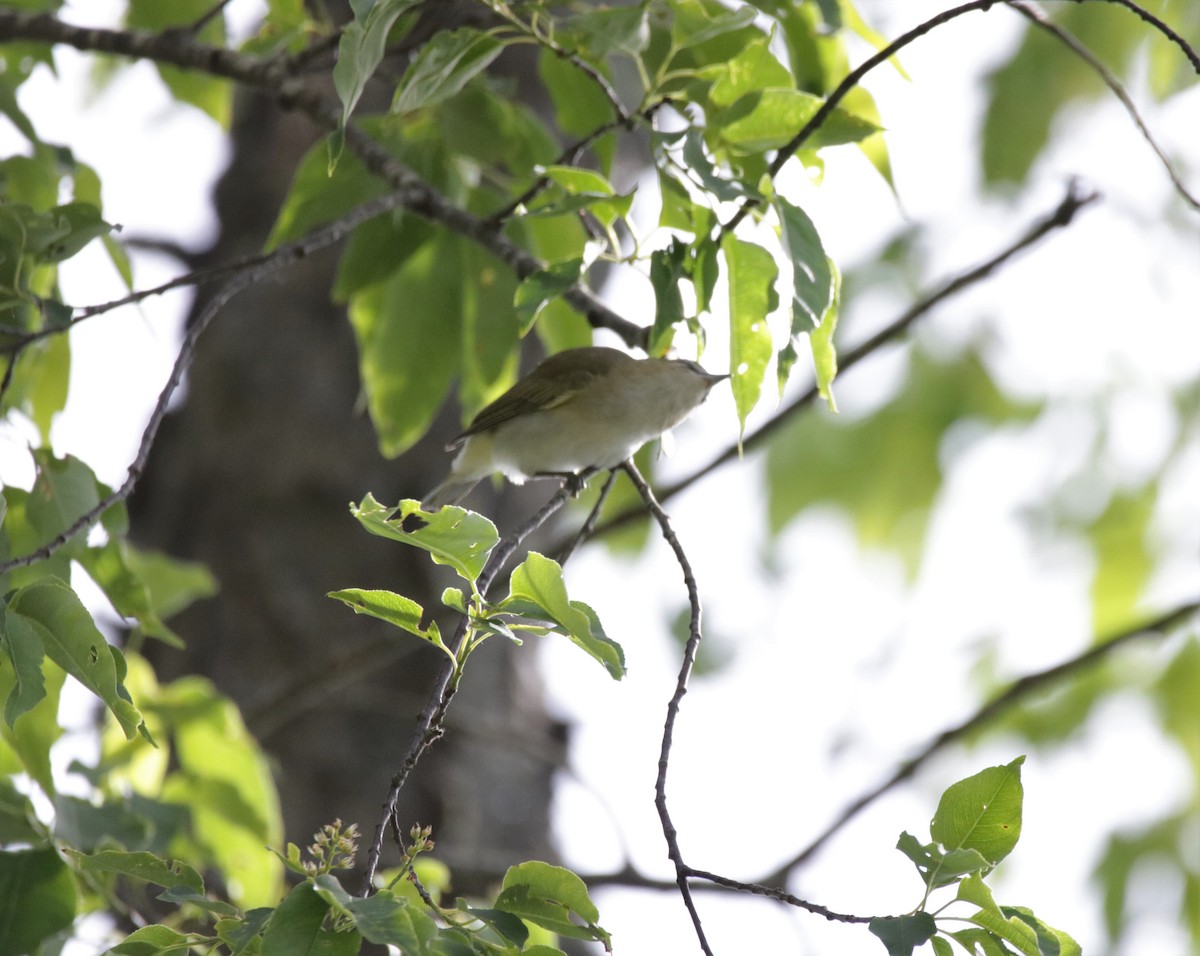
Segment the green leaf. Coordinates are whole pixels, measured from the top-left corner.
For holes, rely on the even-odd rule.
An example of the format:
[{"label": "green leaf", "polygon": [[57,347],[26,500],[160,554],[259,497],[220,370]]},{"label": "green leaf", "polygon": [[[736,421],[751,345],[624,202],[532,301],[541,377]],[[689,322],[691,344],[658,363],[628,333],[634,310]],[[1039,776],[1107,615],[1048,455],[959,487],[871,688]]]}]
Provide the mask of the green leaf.
[{"label": "green leaf", "polygon": [[314,884],[315,892],[334,908],[352,919],[356,929],[367,941],[379,944],[397,946],[402,953],[423,953],[427,945],[438,935],[437,926],[429,916],[406,900],[385,889],[365,898],[350,896],[334,876],[327,874],[316,877]]},{"label": "green leaf", "polygon": [[467,906],[464,902],[460,901],[460,909],[490,926],[500,935],[516,944],[524,952],[528,952],[523,948],[529,937],[529,929],[521,919],[510,913],[492,908],[483,908]]},{"label": "green leaf", "polygon": [[746,45],[733,59],[701,71],[706,78],[714,77],[715,81],[707,92],[707,100],[710,108],[722,109],[730,106],[745,95],[771,88],[790,88],[794,86],[791,74],[770,49],[771,39],[765,35]]},{"label": "green leaf", "polygon": [[67,335],[59,334],[42,340],[23,350],[12,385],[13,394],[21,397],[20,406],[36,424],[43,442],[48,446],[50,442],[50,430],[55,418],[65,407],[69,392],[71,362],[70,341]]},{"label": "green leaf", "polygon": [[[967,919],[979,926],[998,940],[1002,940],[1015,948],[1023,956],[1060,956],[1061,950],[1053,936],[1048,934],[1043,937],[1047,943],[1054,939],[1054,947],[1043,949],[1038,930],[1025,919],[1015,915],[1008,916],[981,910]],[[1006,912],[1011,912],[1010,908],[1004,908]],[[1076,946],[1075,953],[1080,952]]]},{"label": "green leaf", "polygon": [[461,240],[449,234],[440,234],[420,247],[385,282],[357,291],[350,299],[349,312],[359,349],[361,372],[367,403],[383,454],[392,457],[402,453],[425,434],[461,362],[462,311],[466,304]]},{"label": "green leaf", "polygon": [[175,953],[183,954],[188,952],[192,938],[164,925],[151,925],[141,927],[129,935],[120,943],[106,950],[104,956],[160,956],[160,954]]},{"label": "green leaf", "polygon": [[584,262],[581,257],[550,264],[546,268],[533,273],[519,283],[514,294],[514,306],[520,325],[520,334],[524,335],[532,327],[539,316],[549,303],[565,292],[580,280]]},{"label": "green leaf", "polygon": [[427,627],[422,627],[423,608],[415,602],[403,596],[387,590],[368,590],[352,588],[327,593],[327,596],[341,601],[358,613],[378,618],[417,636],[453,656],[444,644],[437,623],[432,620]]},{"label": "green leaf", "polygon": [[[100,489],[94,473],[84,462],[70,455],[56,459],[47,449],[37,449],[34,453],[37,475],[26,506],[26,515],[38,535],[39,543],[44,544],[56,538],[100,502]],[[80,531],[71,543],[82,542],[87,532]]]},{"label": "green leaf", "polygon": [[[376,198],[386,190],[382,181],[369,172],[353,154],[345,156],[331,174],[329,167],[329,158],[326,146],[317,146],[308,151],[297,166],[289,191],[265,245],[265,250],[270,251],[285,243],[299,238],[318,225],[334,220],[367,201]],[[375,132],[368,124],[364,124],[370,131]]]},{"label": "green leaf", "polygon": [[778,270],[773,256],[762,247],[726,233],[721,244],[728,272],[729,308],[731,328],[730,355],[731,383],[740,424],[739,443],[744,432],[746,418],[758,402],[766,369],[772,354],[772,340],[766,317],[779,305],[774,285]]},{"label": "green leaf", "polygon": [[569,600],[561,566],[555,561],[536,552],[530,552],[526,559],[512,573],[510,580],[510,593],[496,608],[503,613],[514,613],[522,616],[549,619],[575,643],[601,664],[614,679],[621,679],[625,673],[623,649],[605,634],[594,611],[582,602]]},{"label": "green leaf", "polygon": [[327,928],[325,924],[330,908],[326,900],[321,897],[311,883],[303,882],[294,887],[278,906],[267,923],[263,932],[260,956],[295,956],[300,953],[309,956],[353,956],[360,951],[362,937],[356,930],[340,932]]},{"label": "green leaf", "polygon": [[109,234],[116,227],[104,221],[97,206],[84,202],[74,202],[53,208],[49,214],[53,217],[57,228],[58,237],[38,252],[37,259],[41,262],[60,262],[72,257],[94,239]]},{"label": "green leaf", "polygon": [[244,953],[259,953],[257,946],[260,933],[275,912],[274,908],[262,907],[247,911],[242,919],[223,919],[217,920],[214,927],[220,939],[229,946],[231,956],[240,956]]},{"label": "green leaf", "polygon": [[123,684],[119,681],[114,649],[105,641],[77,596],[66,584],[56,579],[49,578],[20,589],[12,597],[9,607],[28,619],[37,631],[47,656],[102,700],[119,722],[127,738],[133,738],[141,722],[141,716],[137,708],[128,700]]},{"label": "green leaf", "polygon": [[1020,768],[1024,761],[1023,755],[1005,766],[988,768],[949,787],[943,794],[930,825],[931,837],[948,850],[975,849],[993,865],[1001,861],[1016,845],[1021,832],[1023,792],[1020,777]]},{"label": "green leaf", "polygon": [[930,941],[934,952],[934,956],[953,956],[953,949],[948,940],[940,936],[934,936]]},{"label": "green leaf", "polygon": [[934,917],[925,911],[900,917],[874,918],[868,924],[869,931],[883,942],[890,956],[910,956],[914,949],[931,939],[936,931]]},{"label": "green leaf", "polygon": [[1012,956],[1013,951],[1003,944],[999,938],[990,932],[976,928],[945,933],[946,935],[958,942],[963,949],[972,956],[981,953],[985,956]]},{"label": "green leaf", "polygon": [[676,326],[684,322],[684,305],[678,281],[685,275],[685,263],[688,252],[688,244],[675,237],[668,249],[655,250],[651,255],[650,270],[650,281],[655,293],[655,317],[647,346],[647,354],[661,357],[670,347]]},{"label": "green leaf", "polygon": [[617,53],[636,58],[646,47],[649,42],[648,11],[645,5],[634,5],[592,9],[586,9],[564,23],[559,34],[600,61]]},{"label": "green leaf", "polygon": [[448,506],[431,513],[422,511],[419,502],[408,498],[394,507],[384,507],[369,492],[360,504],[350,504],[351,514],[371,533],[429,551],[435,563],[452,567],[460,576],[473,584],[482,572],[491,551],[499,541],[499,535],[494,524],[484,516],[461,508]]},{"label": "green leaf", "polygon": [[995,902],[992,892],[979,874],[973,873],[962,880],[958,886],[956,899],[970,902],[991,913],[998,917],[1002,915],[1000,909]]},{"label": "green leaf", "polygon": [[0,635],[0,648],[7,656],[12,665],[13,685],[4,703],[4,721],[11,729],[18,718],[28,712],[46,697],[45,683],[42,671],[44,651],[34,623],[16,612],[0,608],[0,617],[3,623],[3,631]]},{"label": "green leaf", "polygon": [[[18,791],[9,776],[0,774],[0,845],[19,844],[38,844],[44,840],[44,830],[37,821],[37,814],[31,801],[26,795]],[[0,743],[0,751],[4,747]]]},{"label": "green leaf", "polygon": [[0,853],[0,956],[17,956],[38,951],[38,944],[71,925],[75,916],[77,903],[74,885],[69,869],[52,847]]},{"label": "green leaf", "polygon": [[[822,107],[824,100],[820,97],[793,89],[767,89],[748,94],[712,118],[708,132],[715,142],[739,153],[754,154],[781,147],[788,143]],[[814,150],[830,146],[859,142],[880,131],[876,124],[836,107],[803,144],[804,150]]]},{"label": "green leaf", "polygon": [[392,112],[401,114],[435,105],[459,93],[470,79],[485,69],[502,51],[507,44],[497,39],[494,35],[467,28],[440,32],[422,46],[418,55],[406,71],[397,87],[392,105]]},{"label": "green leaf", "polygon": [[903,831],[895,847],[913,862],[928,887],[937,888],[951,884],[959,880],[963,875],[988,869],[992,866],[983,855],[974,849],[963,849],[944,852],[934,843],[922,844],[911,834]]},{"label": "green leaf", "polygon": [[1086,531],[1095,553],[1095,570],[1090,589],[1093,609],[1093,631],[1099,634],[1110,633],[1126,626],[1135,615],[1143,591],[1155,568],[1155,560],[1148,541],[1157,495],[1157,483],[1152,482],[1136,492],[1114,494],[1104,511]]},{"label": "green leaf", "polygon": [[[607,951],[610,946],[610,935],[596,924],[600,914],[589,897],[583,880],[567,869],[536,861],[532,861],[509,867],[494,907],[567,937],[602,941]],[[573,913],[587,925],[581,927],[570,918]]]},{"label": "green leaf", "polygon": [[[18,718],[12,726],[0,722],[0,738],[20,762],[18,766],[7,768],[11,773],[23,769],[49,797],[53,798],[56,788],[50,758],[50,749],[63,733],[58,718],[61,690],[66,678],[65,672],[51,661],[43,661],[42,667],[45,695],[37,704]],[[6,698],[11,694],[15,680],[12,668],[0,666],[0,697]],[[0,746],[0,755],[7,748]]]},{"label": "green leaf", "polygon": [[270,763],[248,731],[235,704],[217,693],[209,682],[197,677],[184,677],[161,689],[155,710],[172,725],[178,771],[166,779],[161,799],[189,808],[193,834],[225,876],[231,901],[242,907],[275,903],[282,889],[282,866],[264,847],[283,844],[283,828],[278,794],[272,776]]},{"label": "green leaf", "polygon": [[196,870],[182,861],[163,859],[149,852],[143,851],[128,852],[113,850],[106,850],[91,854],[68,851],[83,871],[95,873],[113,873],[168,888],[181,886],[200,894],[204,894],[204,881]]},{"label": "green leaf", "polygon": [[814,371],[819,394],[826,401],[830,411],[837,412],[837,406],[831,388],[838,371],[837,354],[833,339],[836,330],[838,319],[837,301],[839,297],[840,277],[831,260],[828,265],[834,277],[834,302],[818,328],[809,333],[808,337],[813,359]]},{"label": "green leaf", "polygon": [[[757,12],[749,4],[732,10],[716,7],[720,12],[714,13],[714,6],[707,6],[698,0],[676,0],[672,4],[674,15],[671,26],[671,34],[675,47],[695,53],[696,48],[718,38],[722,38],[739,31],[753,23]],[[737,45],[743,47],[745,43]]]},{"label": "green leaf", "polygon": [[[1023,181],[1046,146],[1055,118],[1072,103],[1102,94],[1107,90],[1091,66],[1046,30],[1033,23],[1026,24],[1019,49],[988,77],[988,103],[982,133],[981,170],[988,184]],[[1072,34],[1110,69],[1120,75],[1143,35],[1142,31],[1132,29],[1126,11],[1105,4],[1056,6],[1054,22]]]},{"label": "green leaf", "polygon": [[[343,28],[338,48],[338,58],[333,70],[334,87],[342,104],[338,133],[345,127],[367,83],[382,60],[390,30],[399,16],[415,5],[419,0],[380,0],[364,9],[358,9],[354,20]],[[330,147],[328,169],[331,173],[339,161],[343,139],[339,136]]]},{"label": "green leaf", "polygon": [[[598,84],[577,67],[543,47],[538,56],[538,71],[543,85],[549,94],[558,126],[566,135],[581,138],[591,134],[604,123],[613,118],[613,105]],[[612,137],[602,137],[591,142],[591,151],[595,154],[601,169],[607,171],[611,168],[615,151]]]},{"label": "green leaf", "polygon": [[819,327],[834,301],[835,287],[831,265],[815,226],[802,208],[777,195],[773,201],[782,226],[781,243],[792,265],[793,278],[792,315],[791,335],[795,335]]}]

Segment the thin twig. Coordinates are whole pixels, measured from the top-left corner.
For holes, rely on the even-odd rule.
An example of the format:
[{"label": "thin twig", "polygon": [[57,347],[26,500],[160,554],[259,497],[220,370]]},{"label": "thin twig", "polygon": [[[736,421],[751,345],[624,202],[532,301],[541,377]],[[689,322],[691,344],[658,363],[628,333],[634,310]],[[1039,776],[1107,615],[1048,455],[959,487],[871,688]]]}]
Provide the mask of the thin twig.
[{"label": "thin twig", "polygon": [[[398,826],[395,820],[399,795],[413,769],[425,751],[442,736],[445,714],[457,691],[455,676],[457,654],[468,631],[469,617],[463,615],[452,637],[446,644],[450,654],[444,659],[436,676],[426,705],[418,717],[408,748],[398,770],[392,777],[368,855],[359,895],[365,897],[372,893],[388,825]],[[565,505],[576,490],[570,481],[564,481],[562,486],[550,500],[524,524],[497,545],[476,582],[477,591],[485,595],[506,563],[525,539]]]},{"label": "thin twig", "polygon": [[218,0],[218,2],[211,8],[193,22],[182,28],[187,32],[193,34],[198,34],[212,20],[223,13],[224,9],[228,6],[231,0]]},{"label": "thin twig", "polygon": [[233,275],[228,282],[214,293],[187,330],[169,377],[158,398],[142,436],[138,451],[122,484],[81,515],[57,536],[33,552],[0,562],[0,574],[45,560],[78,534],[93,525],[108,508],[127,499],[132,493],[144,469],[158,430],[165,416],[171,399],[191,361],[198,341],[213,319],[233,296],[245,288],[345,237],[355,226],[387,209],[401,204],[401,196],[383,196],[359,207],[335,221],[312,231],[296,241],[279,247]]},{"label": "thin twig", "polygon": [[[1159,32],[1182,51],[1196,73],[1200,75],[1200,54],[1177,32],[1162,20],[1132,0],[1103,0],[1103,2],[1115,3],[1128,9]],[[1077,3],[1085,0],[1076,0]]]},{"label": "thin twig", "polygon": [[793,871],[807,862],[838,832],[863,810],[898,785],[911,777],[936,754],[989,724],[1020,701],[1104,660],[1118,649],[1134,641],[1150,637],[1161,638],[1170,630],[1200,612],[1199,598],[1090,646],[1086,651],[1046,669],[1028,674],[1016,680],[962,722],[941,732],[916,754],[900,764],[890,776],[852,802],[807,846],[759,881],[768,884],[785,882]]},{"label": "thin twig", "polygon": [[[781,147],[768,167],[768,175],[774,178],[782,168],[816,132],[832,114],[840,101],[854,89],[867,73],[886,62],[907,45],[939,26],[967,13],[987,10],[994,5],[995,0],[971,0],[969,2],[937,14],[902,35],[874,54],[845,76],[835,89],[828,94],[821,106],[788,143]],[[750,211],[762,203],[757,197],[749,197],[742,202],[737,211],[719,230],[722,235],[732,231]]]},{"label": "thin twig", "polygon": [[666,784],[675,725],[693,668],[701,639],[701,607],[698,587],[689,561],[672,527],[668,516],[632,460],[628,459],[620,466],[630,477],[650,512],[659,524],[663,536],[673,551],[682,571],[690,606],[689,636],[684,648],[683,658],[673,694],[668,703],[664,724],[655,787],[655,803],[668,849],[668,854],[675,867],[677,885],[691,919],[702,950],[708,956],[712,954],[688,881],[691,870],[684,861],[667,803]]},{"label": "thin twig", "polygon": [[1169,158],[1159,145],[1146,125],[1135,104],[1118,78],[1082,43],[1073,35],[1051,20],[1040,10],[1022,0],[1006,0],[1009,6],[1020,13],[1037,26],[1049,32],[1087,63],[1123,105],[1145,140],[1157,156],[1178,193],[1193,209],[1200,210],[1200,200],[1192,195]]},{"label": "thin twig", "polygon": [[596,502],[584,523],[572,538],[557,554],[557,560],[560,565],[565,565],[579,545],[590,538],[594,531],[599,515],[615,481],[618,470],[614,469],[609,471],[604,483],[601,488]]},{"label": "thin twig", "polygon": [[[1057,207],[1037,220],[1015,241],[995,255],[945,282],[936,290],[920,299],[900,316],[863,342],[838,357],[841,375],[902,335],[918,320],[945,300],[987,278],[1018,254],[1053,232],[1070,224],[1079,211],[1099,198],[1098,194],[1081,191],[1073,180]],[[821,395],[814,385],[742,441],[742,450],[752,451],[763,445],[793,417],[815,403]],[[708,464],[671,484],[658,489],[660,501],[667,501],[727,463],[740,459],[741,451],[736,444],[732,444]],[[643,518],[642,508],[631,508],[602,523],[596,530],[596,534],[603,534]]]},{"label": "thin twig", "polygon": [[768,897],[821,916],[831,921],[854,924],[868,923],[875,919],[888,919],[892,917],[863,916],[841,913],[799,898],[778,887],[766,885],[762,883],[735,880],[709,871],[688,868],[688,875],[693,878],[707,881],[723,888],[739,892]]}]

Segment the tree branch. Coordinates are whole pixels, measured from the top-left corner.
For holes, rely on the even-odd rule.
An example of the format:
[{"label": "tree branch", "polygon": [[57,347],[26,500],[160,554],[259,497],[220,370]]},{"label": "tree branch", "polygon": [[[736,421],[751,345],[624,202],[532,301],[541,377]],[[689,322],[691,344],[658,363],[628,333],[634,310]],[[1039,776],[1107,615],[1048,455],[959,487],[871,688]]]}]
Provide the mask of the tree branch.
[{"label": "tree branch", "polygon": [[227,283],[215,292],[188,329],[168,379],[158,398],[142,436],[138,451],[121,486],[103,497],[57,536],[33,552],[0,562],[0,575],[50,557],[76,535],[92,526],[108,508],[127,499],[132,493],[144,469],[158,430],[165,416],[171,399],[191,361],[198,341],[211,322],[231,298],[245,288],[342,239],[358,224],[400,204],[403,197],[393,194],[368,202],[336,220],[243,266]]},{"label": "tree branch", "polygon": [[[466,636],[470,619],[463,615],[451,639],[446,644],[450,654],[443,662],[435,678],[426,706],[419,716],[407,750],[398,770],[392,777],[368,855],[359,895],[365,897],[374,892],[374,878],[379,866],[385,835],[390,824],[397,827],[396,810],[400,792],[420,758],[444,733],[443,725],[446,712],[457,691],[456,669],[461,668],[454,661]],[[486,595],[500,571],[524,540],[566,504],[576,491],[574,483],[568,479],[553,497],[523,525],[500,543],[491,554],[476,583],[479,592]]]},{"label": "tree branch", "polygon": [[1167,632],[1200,612],[1200,597],[1161,615],[1103,640],[1077,655],[1049,668],[1028,674],[1014,681],[964,721],[940,733],[916,754],[900,764],[890,776],[852,802],[806,847],[759,881],[766,884],[784,883],[793,871],[806,863],[840,830],[870,804],[912,776],[937,753],[988,725],[1013,706],[1069,677],[1106,659],[1117,650],[1136,640],[1152,637],[1161,639]]},{"label": "tree branch", "polygon": [[[1057,207],[1031,224],[1017,240],[985,261],[961,273],[918,301],[900,316],[863,342],[838,357],[840,373],[844,373],[889,343],[899,338],[919,319],[950,297],[989,277],[1018,254],[1060,228],[1070,225],[1079,211],[1099,198],[1098,194],[1080,191],[1078,184],[1072,180]],[[751,451],[763,445],[793,417],[816,402],[819,397],[819,390],[814,385],[742,441],[742,450]],[[741,458],[742,451],[736,444],[732,444],[708,464],[658,491],[659,500],[667,501],[723,465]],[[641,509],[631,508],[602,523],[596,530],[597,536],[615,530],[643,517]]]},{"label": "tree branch", "polygon": [[[150,33],[145,31],[86,28],[70,25],[49,14],[32,14],[0,10],[0,43],[17,39],[62,44],[84,51],[93,51],[169,64],[228,79],[272,93],[284,108],[300,110],[319,127],[332,132],[340,127],[341,110],[302,78],[288,75],[284,60],[258,58],[197,42],[183,32]],[[403,207],[480,245],[524,279],[545,269],[547,264],[505,236],[497,223],[482,219],[449,201],[354,123],[345,126],[345,145],[371,170],[401,195]],[[621,316],[604,304],[588,286],[577,282],[562,297],[594,326],[612,330],[633,347],[643,347],[649,331]]]}]

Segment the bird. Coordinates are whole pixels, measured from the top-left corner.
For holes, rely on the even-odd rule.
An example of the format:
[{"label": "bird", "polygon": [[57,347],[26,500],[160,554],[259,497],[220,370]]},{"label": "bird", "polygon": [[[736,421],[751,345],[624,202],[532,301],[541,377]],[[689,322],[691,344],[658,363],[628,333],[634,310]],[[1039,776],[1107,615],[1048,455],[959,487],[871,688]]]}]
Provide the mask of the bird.
[{"label": "bird", "polygon": [[612,347],[569,348],[551,356],[475,416],[467,428],[445,448],[459,451],[446,478],[421,499],[423,511],[461,502],[481,479],[499,471],[518,485],[530,477],[549,476],[576,478],[614,467],[629,458],[646,442],[673,428],[706,399],[711,389],[730,375],[709,373],[695,361],[655,358],[639,359]]}]

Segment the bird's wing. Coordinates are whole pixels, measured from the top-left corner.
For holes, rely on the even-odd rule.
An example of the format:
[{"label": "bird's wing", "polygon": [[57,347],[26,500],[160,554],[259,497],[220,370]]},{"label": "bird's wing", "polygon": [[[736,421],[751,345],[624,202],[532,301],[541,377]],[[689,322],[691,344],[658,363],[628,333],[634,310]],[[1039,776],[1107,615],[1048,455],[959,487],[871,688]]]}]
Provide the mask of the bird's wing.
[{"label": "bird's wing", "polygon": [[509,420],[538,411],[559,407],[570,401],[594,379],[605,372],[604,368],[594,369],[575,369],[557,374],[552,382],[535,374],[523,379],[477,414],[468,428],[451,443],[450,448],[457,447],[471,435],[493,430]]}]

